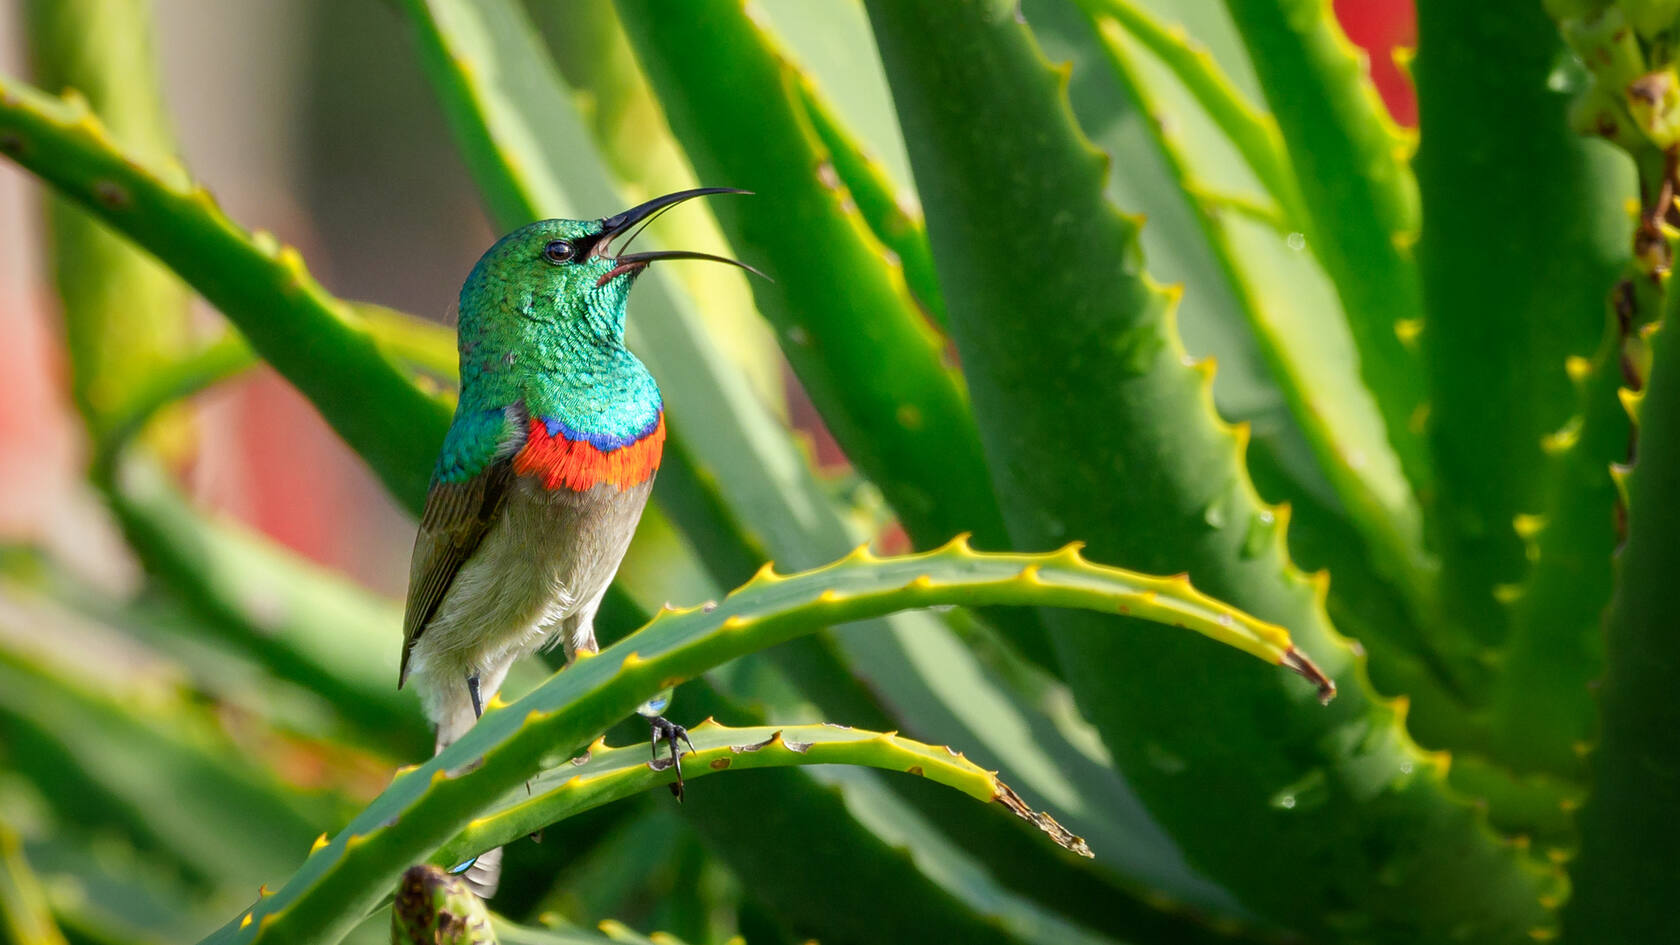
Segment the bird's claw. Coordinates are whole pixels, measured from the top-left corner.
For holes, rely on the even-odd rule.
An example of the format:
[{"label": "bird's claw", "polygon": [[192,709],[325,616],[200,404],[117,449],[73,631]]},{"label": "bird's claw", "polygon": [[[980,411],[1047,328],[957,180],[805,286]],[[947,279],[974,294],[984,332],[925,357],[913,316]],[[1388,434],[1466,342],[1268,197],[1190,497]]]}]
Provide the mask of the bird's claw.
[{"label": "bird's claw", "polygon": [[[684,795],[684,782],[681,769],[679,740],[686,745],[689,753],[696,751],[684,727],[671,722],[660,716],[650,718],[652,759],[649,767],[656,771],[662,771],[668,768],[675,768],[676,780],[669,785],[672,793],[680,803]],[[662,739],[670,744],[670,756],[662,760],[659,756],[659,747]]]}]

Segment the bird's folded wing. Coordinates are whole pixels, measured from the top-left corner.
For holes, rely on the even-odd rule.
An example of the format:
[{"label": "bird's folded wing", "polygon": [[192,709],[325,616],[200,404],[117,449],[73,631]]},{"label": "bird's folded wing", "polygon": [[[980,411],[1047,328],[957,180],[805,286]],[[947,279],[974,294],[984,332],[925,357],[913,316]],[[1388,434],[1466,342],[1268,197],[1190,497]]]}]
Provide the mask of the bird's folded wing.
[{"label": "bird's folded wing", "polygon": [[406,679],[411,652],[444,598],[463,564],[473,554],[499,513],[515,476],[511,457],[491,463],[470,479],[453,483],[435,482],[429,491],[412,556],[410,582],[404,624],[404,641],[399,679],[399,689]]}]

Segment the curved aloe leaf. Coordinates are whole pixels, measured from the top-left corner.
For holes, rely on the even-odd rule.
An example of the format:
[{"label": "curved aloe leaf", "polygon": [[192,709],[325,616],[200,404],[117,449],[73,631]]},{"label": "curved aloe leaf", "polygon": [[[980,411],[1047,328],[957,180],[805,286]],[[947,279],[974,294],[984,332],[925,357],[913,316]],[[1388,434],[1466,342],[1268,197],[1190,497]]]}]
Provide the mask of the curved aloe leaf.
[{"label": "curved aloe leaf", "polygon": [[[232,320],[255,349],[310,399],[328,422],[364,459],[398,499],[416,511],[422,506],[433,460],[448,423],[449,409],[441,400],[424,394],[403,374],[352,308],[325,292],[309,275],[298,252],[266,236],[247,234],[224,216],[206,190],[192,183],[180,168],[156,168],[119,150],[84,104],[50,97],[21,83],[0,80],[0,151],[163,261]],[[391,435],[391,417],[403,417],[404,436]]]},{"label": "curved aloe leaf", "polygon": [[1292,647],[1284,630],[1228,609],[1193,590],[1183,578],[1152,578],[1087,563],[1074,547],[1046,555],[976,554],[960,541],[931,553],[876,560],[863,549],[827,567],[783,577],[767,569],[717,605],[662,613],[640,631],[555,676],[505,709],[488,711],[471,732],[428,763],[401,776],[329,843],[321,844],[285,886],[206,941],[220,942],[338,940],[396,879],[394,865],[425,857],[472,821],[477,812],[542,769],[562,763],[596,733],[631,712],[648,697],[725,661],[836,623],[876,616],[901,608],[939,604],[1015,604],[1098,607],[1183,626],[1310,677],[1327,696],[1334,686]]},{"label": "curved aloe leaf", "polygon": [[1674,733],[1680,730],[1680,705],[1673,697],[1673,684],[1680,667],[1680,638],[1674,633],[1673,581],[1680,568],[1680,502],[1675,502],[1675,483],[1680,481],[1680,329],[1680,295],[1670,283],[1663,328],[1656,333],[1650,385],[1638,401],[1639,453],[1635,467],[1625,476],[1629,537],[1618,558],[1615,596],[1610,609],[1605,642],[1607,670],[1598,691],[1602,735],[1590,761],[1591,793],[1579,819],[1583,838],[1579,856],[1569,865],[1574,892],[1564,918],[1569,941],[1665,941],[1680,936],[1680,916],[1663,897],[1673,886],[1675,846],[1680,843],[1680,822],[1673,814],[1680,801],[1680,768],[1675,765]]},{"label": "curved aloe leaf", "polygon": [[4,821],[0,821],[0,932],[5,933],[6,941],[19,945],[66,945],[66,941],[49,911],[44,891],[24,856],[20,838]]},{"label": "curved aloe leaf", "polygon": [[[781,347],[846,454],[883,492],[917,547],[932,547],[959,532],[971,532],[981,547],[1007,549],[1008,539],[988,480],[976,429],[958,376],[945,361],[944,344],[908,293],[908,286],[835,174],[836,160],[808,113],[823,109],[812,88],[736,1],[710,0],[656,12],[641,0],[618,0],[623,20],[673,126],[702,179],[729,181],[772,199],[719,202],[713,209],[737,252],[768,267],[775,280],[752,283],[760,309],[776,327]],[[1047,662],[1049,647],[1033,614],[999,614],[1021,650]],[[901,230],[901,242],[926,248],[918,229]],[[832,119],[823,119],[832,137],[843,137]]]},{"label": "curved aloe leaf", "polygon": [[[254,882],[284,866],[322,818],[342,816],[342,808],[328,798],[304,798],[283,789],[272,773],[246,759],[209,714],[182,705],[178,694],[140,711],[141,695],[104,680],[101,691],[9,646],[0,649],[0,733],[18,753],[8,762],[37,783],[69,822],[111,826],[133,838],[137,844],[166,853],[182,872],[205,885],[228,882]],[[33,629],[14,625],[15,612],[0,630],[11,637]],[[134,667],[101,667],[102,676],[134,671]],[[229,845],[229,837],[241,837],[240,845]]]},{"label": "curved aloe leaf", "polygon": [[874,236],[895,256],[910,291],[929,318],[938,326],[944,326],[947,320],[942,291],[938,284],[919,209],[908,196],[900,194],[882,166],[852,134],[839,117],[817,93],[810,77],[802,75],[795,86],[812,131],[818,136],[836,175]]},{"label": "curved aloe leaf", "polygon": [[[1128,878],[1144,871],[1126,868],[1134,853],[1104,841],[1098,860],[1078,858],[1046,842],[1038,829],[999,804],[961,804],[915,780],[833,767],[790,770],[730,782],[727,790],[690,791],[680,813],[755,894],[770,904],[783,924],[822,941],[874,942],[883,926],[911,939],[985,941],[1014,928],[1027,937],[1064,941],[1067,921],[1132,940],[1207,943],[1228,940],[1239,924],[1227,918],[1222,936],[1210,930],[1209,914],[1229,916],[1230,907],[1201,911],[1153,887],[1143,892],[1106,874],[1116,870]],[[697,680],[683,687],[684,708],[757,725],[764,719]],[[1070,815],[1083,798],[1020,783],[1021,791]],[[765,837],[801,836],[821,823],[821,844],[764,842]],[[1090,770],[1064,768],[1069,779],[1091,779]],[[820,900],[807,895],[814,885],[825,889]],[[1119,843],[1136,842],[1135,835],[1121,835]],[[1183,883],[1168,886],[1183,897]]]},{"label": "curved aloe leaf", "polygon": [[1167,66],[1230,141],[1279,208],[1278,225],[1297,230],[1308,219],[1277,123],[1269,114],[1250,103],[1221,69],[1208,51],[1196,45],[1181,27],[1168,27],[1146,8],[1132,0],[1075,0],[1091,16],[1111,19]]},{"label": "curved aloe leaf", "polygon": [[[1516,941],[1549,922],[1542,900],[1556,885],[1543,866],[1492,837],[1473,811],[1446,791],[1441,766],[1409,741],[1394,706],[1378,701],[1359,677],[1356,659],[1327,623],[1320,586],[1293,569],[1275,530],[1248,541],[1251,524],[1263,514],[1240,463],[1235,437],[1210,414],[1205,373],[1188,369],[1169,319],[1170,297],[1140,272],[1136,222],[1118,215],[1102,201],[1103,163],[1071,121],[1061,84],[1005,1],[868,0],[869,10],[904,125],[952,323],[1011,532],[1022,545],[1077,533],[1112,555],[1159,569],[1186,568],[1252,608],[1285,620],[1352,678],[1346,697],[1324,713],[1292,687],[1210,669],[1213,688],[1184,685],[1185,649],[1172,637],[1151,634],[1115,647],[1111,621],[1057,611],[1047,615],[1075,694],[1132,783],[1197,866],[1255,910],[1308,934],[1359,935],[1366,922],[1428,938],[1457,930],[1489,940]],[[1054,221],[1030,241],[996,242],[993,230],[1025,220]],[[1359,913],[1324,908],[1325,903],[1360,903]]]},{"label": "curved aloe leaf", "polygon": [[[1293,258],[1269,227],[1242,226],[1199,197],[1190,152],[1162,121],[1148,124],[1165,161],[1190,201],[1197,220],[1295,420],[1382,575],[1405,593],[1415,615],[1426,612],[1421,599],[1434,580],[1433,564],[1423,547],[1422,522],[1416,498],[1394,459],[1368,395],[1359,379],[1344,337],[1322,323],[1331,306],[1314,306],[1311,291],[1301,291],[1312,276],[1303,260]],[[1097,23],[1109,61],[1148,114],[1163,114],[1158,94],[1138,68],[1116,23]],[[1122,3],[1106,3],[1105,7],[1128,9],[1130,18],[1144,15]],[[1195,61],[1210,61],[1203,52]]]},{"label": "curved aloe leaf", "polygon": [[1627,459],[1633,428],[1619,394],[1623,380],[1625,327],[1651,321],[1653,314],[1637,315],[1630,307],[1659,308],[1661,288],[1630,268],[1607,306],[1603,339],[1593,359],[1570,358],[1567,369],[1578,390],[1577,411],[1541,441],[1556,467],[1539,514],[1521,515],[1515,522],[1531,565],[1516,597],[1508,602],[1513,634],[1504,648],[1489,707],[1487,744],[1480,749],[1508,766],[1579,780],[1583,774],[1584,748],[1594,740],[1599,723],[1593,690],[1604,669],[1603,619],[1614,585],[1614,554],[1624,535],[1625,511],[1611,465]]},{"label": "curved aloe leaf", "polygon": [[983,547],[1007,547],[1001,516],[984,476],[978,435],[957,377],[943,361],[943,343],[916,306],[901,275],[888,263],[884,248],[847,201],[845,188],[821,176],[833,159],[805,115],[799,77],[736,1],[716,0],[656,10],[641,0],[618,0],[621,17],[670,121],[700,176],[774,196],[718,203],[712,208],[739,255],[764,265],[776,281],[755,281],[752,286],[761,311],[776,326],[781,346],[849,458],[879,486],[919,545],[933,545],[960,531],[972,531]]},{"label": "curved aloe leaf", "polygon": [[[826,724],[816,725],[729,727],[709,718],[688,730],[695,749],[683,755],[684,779],[689,782],[714,772],[813,764],[842,764],[904,772],[950,787],[983,802],[997,804],[1046,833],[1056,843],[1086,858],[1093,855],[1085,841],[1065,829],[1047,813],[1034,811],[994,773],[981,768],[953,749],[924,744],[898,735]],[[529,780],[530,794],[521,786],[472,821],[464,831],[433,855],[432,862],[448,866],[581,812],[646,791],[649,787],[675,783],[676,773],[668,763],[650,762],[644,744],[610,748],[600,737],[578,757]]]},{"label": "curved aloe leaf", "polygon": [[120,465],[113,478],[112,505],[130,540],[147,565],[202,619],[204,633],[217,635],[260,660],[276,676],[305,686],[334,708],[339,723],[360,744],[401,759],[420,755],[431,742],[414,695],[394,688],[398,656],[388,629],[401,625],[399,606],[289,553],[234,523],[212,521],[193,508],[156,465],[136,457]]},{"label": "curved aloe leaf", "polygon": [[483,903],[467,886],[464,880],[434,866],[419,865],[406,871],[398,885],[391,907],[391,945],[497,945],[498,937]]},{"label": "curved aloe leaf", "polygon": [[1421,424],[1426,397],[1420,360],[1401,338],[1423,315],[1417,271],[1409,250],[1418,230],[1417,196],[1406,158],[1410,147],[1391,120],[1365,74],[1358,53],[1338,28],[1329,0],[1227,0],[1226,6],[1241,35],[1283,135],[1307,213],[1307,245],[1323,263],[1340,296],[1358,352],[1360,369],[1384,419],[1387,435],[1409,480],[1422,492],[1430,480]]},{"label": "curved aloe leaf", "polygon": [[[1421,122],[1427,129],[1414,162],[1426,221],[1415,249],[1428,313],[1425,348],[1430,390],[1428,433],[1436,476],[1429,510],[1433,544],[1441,552],[1441,607],[1460,639],[1497,646],[1511,630],[1508,594],[1520,586],[1530,568],[1523,521],[1547,513],[1548,483],[1566,476],[1571,484],[1558,496],[1608,527],[1613,517],[1605,489],[1590,504],[1572,488],[1579,479],[1543,449],[1544,436],[1562,428],[1576,410],[1577,393],[1564,369],[1566,358],[1591,355],[1604,323],[1605,301],[1629,255],[1626,201],[1635,195],[1631,162],[1604,142],[1584,140],[1568,127],[1568,96],[1547,82],[1564,51],[1544,10],[1528,0],[1489,0],[1469,6],[1445,0],[1419,2],[1419,52],[1414,65]],[[1535,732],[1580,731],[1584,717],[1557,727],[1530,717],[1523,725]],[[1522,279],[1489,278],[1491,272],[1531,272]],[[1596,456],[1599,470],[1620,456],[1613,452]],[[1523,765],[1519,748],[1502,760]],[[1604,589],[1588,609],[1603,607]],[[1571,592],[1594,598],[1584,586]]]},{"label": "curved aloe leaf", "polygon": [[[64,309],[67,350],[76,368],[71,375],[71,394],[94,436],[100,435],[108,416],[133,386],[145,383],[154,370],[190,345],[186,290],[165,268],[95,222],[92,217],[66,200],[49,202],[52,263]],[[68,0],[62,3],[27,3],[27,31],[38,82],[52,89],[72,89],[128,152],[150,162],[168,161],[176,153],[155,79],[149,3],[139,0],[97,4]]]}]

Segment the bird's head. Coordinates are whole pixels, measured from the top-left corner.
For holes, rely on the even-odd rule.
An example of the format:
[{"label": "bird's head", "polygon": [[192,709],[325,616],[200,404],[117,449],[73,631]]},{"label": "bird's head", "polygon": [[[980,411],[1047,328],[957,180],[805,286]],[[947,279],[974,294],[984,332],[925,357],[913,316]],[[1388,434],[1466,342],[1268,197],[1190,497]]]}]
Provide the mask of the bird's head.
[{"label": "bird's head", "polygon": [[675,204],[700,196],[750,193],[730,188],[698,188],[661,196],[612,216],[595,220],[548,219],[529,224],[503,237],[480,259],[463,287],[461,298],[462,325],[508,318],[544,324],[570,332],[580,329],[596,337],[622,338],[626,300],[634,278],[656,260],[697,259],[729,264],[757,273],[755,269],[735,260],[703,253],[676,250],[630,253],[625,250],[644,225]]}]

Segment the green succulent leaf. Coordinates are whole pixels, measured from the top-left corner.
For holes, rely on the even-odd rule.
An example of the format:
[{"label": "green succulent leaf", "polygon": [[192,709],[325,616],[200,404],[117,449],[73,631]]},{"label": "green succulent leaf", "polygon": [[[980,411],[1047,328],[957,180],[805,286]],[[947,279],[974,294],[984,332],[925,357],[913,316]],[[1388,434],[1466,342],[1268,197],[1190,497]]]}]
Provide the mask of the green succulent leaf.
[{"label": "green succulent leaf", "polygon": [[[419,389],[382,348],[377,337],[351,307],[327,293],[309,275],[298,252],[263,234],[248,234],[223,215],[208,192],[192,182],[180,167],[161,167],[125,153],[79,99],[58,99],[10,79],[0,82],[0,151],[168,265],[237,326],[254,349],[304,393],[338,434],[360,454],[398,500],[417,511],[422,506],[434,458],[449,420],[449,406]],[[405,436],[393,436],[388,425],[390,417],[405,417]]]},{"label": "green succulent leaf", "polygon": [[[83,667],[78,679],[9,642],[0,649],[0,733],[9,747],[7,765],[44,788],[66,820],[86,825],[102,824],[167,857],[183,874],[203,884],[237,881],[255,882],[285,866],[321,820],[342,815],[340,806],[327,797],[307,798],[285,789],[271,771],[241,754],[208,712],[186,705],[178,692],[152,693],[150,710],[142,710],[143,689],[123,684],[122,669],[108,665]],[[13,623],[21,614],[13,612],[4,631],[9,641],[19,640],[27,628]],[[97,692],[87,674],[101,680]],[[20,613],[51,613],[33,607]]]},{"label": "green succulent leaf", "polygon": [[910,292],[932,323],[942,327],[947,321],[943,295],[938,283],[919,208],[910,196],[899,192],[882,165],[870,155],[820,94],[810,76],[801,76],[795,87],[811,128],[819,138],[835,174],[871,231],[897,262]]},{"label": "green succulent leaf", "polygon": [[[1264,514],[1238,458],[1236,438],[1210,413],[1206,373],[1188,369],[1169,319],[1170,298],[1141,272],[1137,222],[1117,214],[1102,200],[1104,165],[1071,121],[1060,81],[1006,1],[869,0],[868,8],[903,123],[956,340],[1011,533],[1023,547],[1078,535],[1110,556],[1158,569],[1187,571],[1312,638],[1310,649],[1350,677],[1343,697],[1325,713],[1295,689],[1202,662],[1204,685],[1184,685],[1185,649],[1169,635],[1146,635],[1117,648],[1107,620],[1055,611],[1047,615],[1074,693],[1128,778],[1196,866],[1255,910],[1310,935],[1394,934],[1430,938],[1471,928],[1485,941],[1519,941],[1550,922],[1542,899],[1558,885],[1542,865],[1493,838],[1474,812],[1445,789],[1442,770],[1407,737],[1393,707],[1377,700],[1323,614],[1321,589],[1291,567],[1275,527],[1250,542],[1251,523]],[[1050,220],[1031,242],[993,240],[998,224]],[[1358,911],[1324,908],[1331,903],[1359,903]],[[1206,739],[1209,723],[1226,735]]]},{"label": "green succulent leaf", "polygon": [[[63,307],[67,350],[78,367],[71,375],[71,394],[93,434],[98,437],[131,388],[148,382],[155,370],[189,348],[190,340],[186,290],[166,268],[106,228],[68,199],[49,203],[52,266]],[[148,3],[138,0],[104,3],[69,1],[27,3],[25,20],[37,82],[52,89],[73,90],[79,104],[98,116],[103,128],[133,156],[155,163],[167,161],[176,153],[157,84]]]},{"label": "green succulent leaf", "polygon": [[[993,772],[984,770],[953,749],[923,744],[896,734],[828,725],[730,727],[709,718],[688,730],[694,748],[682,754],[683,779],[690,782],[714,772],[809,764],[842,764],[908,773],[957,790],[985,803],[995,803],[1044,832],[1053,842],[1082,856],[1094,856],[1084,840],[1070,833],[1045,812],[1035,812]],[[520,786],[473,820],[466,829],[433,856],[434,863],[451,865],[589,809],[646,791],[649,787],[676,783],[676,772],[667,757],[650,761],[642,744],[612,748],[600,737],[573,760],[530,779],[530,793]]]},{"label": "green succulent leaf", "polygon": [[[1603,332],[1607,298],[1628,258],[1628,219],[1622,205],[1634,196],[1631,162],[1604,142],[1583,140],[1567,126],[1567,97],[1547,83],[1563,50],[1545,13],[1528,0],[1491,0],[1468,7],[1445,0],[1419,2],[1420,51],[1414,66],[1424,135],[1414,162],[1426,221],[1415,249],[1428,313],[1425,349],[1430,391],[1427,433],[1436,471],[1429,511],[1432,543],[1441,553],[1440,613],[1464,646],[1448,657],[1462,667],[1474,663],[1480,647],[1500,646],[1515,629],[1505,599],[1531,575],[1528,529],[1536,518],[1564,512],[1553,501],[1574,506],[1584,523],[1598,522],[1597,537],[1569,528],[1569,539],[1592,540],[1593,555],[1604,556],[1611,519],[1611,492],[1597,488],[1593,502],[1576,489],[1584,474],[1544,444],[1583,408],[1565,366],[1568,359],[1591,355]],[[1616,432],[1596,423],[1595,442],[1582,446],[1578,460],[1602,472],[1627,443],[1613,444]],[[1584,637],[1608,593],[1607,573],[1596,581],[1597,591],[1575,581],[1554,583],[1580,599],[1588,615],[1574,630]],[[1522,723],[1536,733],[1581,732],[1586,716],[1560,726]],[[1527,749],[1513,743],[1506,762],[1526,766]],[[1555,687],[1542,684],[1534,695],[1542,699]],[[1496,278],[1489,274],[1518,272],[1523,278]]]},{"label": "green succulent leaf", "polygon": [[1072,548],[1046,555],[983,554],[957,541],[941,550],[878,560],[862,549],[827,567],[783,577],[768,569],[717,605],[662,613],[640,631],[565,670],[508,707],[490,712],[464,737],[426,764],[400,775],[382,795],[329,842],[319,846],[285,885],[206,942],[337,941],[396,879],[394,865],[426,857],[469,824],[479,811],[544,768],[567,762],[571,753],[652,695],[723,662],[834,623],[877,616],[900,608],[941,604],[1021,604],[1096,607],[1183,626],[1309,677],[1326,696],[1334,688],[1291,644],[1282,628],[1252,619],[1194,591],[1184,579],[1148,577],[1088,563]]},{"label": "green succulent leaf", "polygon": [[[713,209],[738,254],[766,265],[775,280],[752,283],[761,312],[774,324],[784,352],[851,462],[880,487],[917,547],[930,547],[968,531],[982,548],[1007,548],[1009,543],[984,467],[979,440],[959,377],[945,361],[944,342],[914,302],[904,276],[862,216],[836,167],[848,162],[864,180],[870,176],[807,80],[734,0],[693,3],[655,13],[643,0],[619,0],[621,15],[669,118],[701,177],[776,197],[719,202]],[[1028,614],[1003,615],[1022,650],[1048,659],[1042,627]],[[921,229],[903,220],[898,245],[926,248]],[[829,149],[828,140],[841,141],[840,155]]]},{"label": "green succulent leaf", "polygon": [[1680,768],[1675,765],[1674,734],[1680,727],[1680,704],[1672,698],[1673,682],[1680,670],[1680,640],[1674,632],[1672,585],[1680,563],[1675,535],[1680,532],[1680,503],[1675,502],[1675,483],[1680,481],[1680,330],[1680,295],[1670,284],[1662,329],[1656,333],[1650,383],[1633,412],[1639,431],[1638,459],[1625,478],[1629,534],[1617,560],[1616,589],[1605,628],[1606,671],[1598,690],[1602,734],[1590,761],[1590,795],[1579,817],[1582,834],[1580,853],[1569,865],[1574,892],[1565,914],[1565,933],[1570,941],[1663,941],[1680,935],[1680,915],[1663,900],[1663,890],[1672,888],[1674,847],[1680,840],[1680,824],[1672,814],[1680,800]]},{"label": "green succulent leaf", "polygon": [[[1424,548],[1419,504],[1390,451],[1378,417],[1352,363],[1345,336],[1323,322],[1337,316],[1333,304],[1313,305],[1310,268],[1271,226],[1258,227],[1231,217],[1200,194],[1190,148],[1159,121],[1148,125],[1167,164],[1189,200],[1202,231],[1294,419],[1382,575],[1409,597],[1414,615],[1424,612],[1423,595],[1434,581],[1433,562]],[[1134,62],[1136,56],[1116,23],[1097,23],[1110,64],[1149,114],[1163,114],[1160,92]],[[1141,36],[1148,32],[1155,42],[1146,42],[1151,51],[1161,55],[1155,44],[1168,41],[1164,30],[1135,8],[1125,7],[1124,21]],[[1205,51],[1191,58],[1212,67]],[[1104,3],[1118,18],[1123,4]],[[1174,47],[1165,51],[1180,57],[1187,54]]]},{"label": "green succulent leaf", "polygon": [[1423,314],[1417,271],[1410,250],[1419,230],[1416,186],[1406,162],[1411,146],[1388,116],[1364,70],[1361,57],[1339,28],[1329,0],[1227,0],[1226,7],[1237,26],[1282,134],[1307,215],[1305,239],[1335,285],[1357,349],[1360,370],[1384,420],[1387,436],[1408,479],[1422,492],[1431,480],[1421,427],[1426,396],[1419,355],[1406,340],[1413,337]]},{"label": "green succulent leaf", "polygon": [[621,17],[679,138],[701,178],[776,196],[774,200],[720,201],[713,209],[737,253],[768,268],[775,280],[752,283],[761,312],[775,325],[784,351],[850,459],[881,488],[919,545],[938,544],[959,531],[973,531],[983,547],[1005,547],[1002,522],[985,476],[977,433],[958,379],[943,360],[943,344],[912,300],[902,274],[889,264],[884,247],[849,202],[847,191],[832,175],[832,156],[806,115],[804,98],[815,93],[735,1],[690,3],[658,12],[638,0],[619,0]]},{"label": "green succulent leaf", "polygon": [[1302,203],[1297,183],[1275,118],[1250,103],[1204,47],[1200,47],[1181,29],[1168,26],[1141,4],[1128,0],[1076,0],[1085,11],[1098,20],[1108,44],[1115,45],[1118,39],[1100,24],[1103,19],[1111,20],[1167,66],[1235,147],[1279,209],[1264,213],[1267,222],[1279,228],[1298,230],[1309,217]]}]

